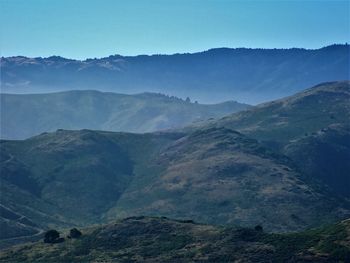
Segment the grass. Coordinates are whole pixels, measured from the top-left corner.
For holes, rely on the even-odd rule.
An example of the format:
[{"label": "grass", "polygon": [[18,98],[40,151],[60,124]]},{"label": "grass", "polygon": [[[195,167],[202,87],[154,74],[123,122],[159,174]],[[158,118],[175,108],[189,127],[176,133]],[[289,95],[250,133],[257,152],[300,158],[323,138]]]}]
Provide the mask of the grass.
[{"label": "grass", "polygon": [[53,244],[37,243],[24,245],[4,251],[0,253],[0,262],[77,262],[96,261],[119,262],[152,262],[156,261],[167,262],[190,262],[194,261],[211,262],[231,262],[235,260],[244,260],[250,262],[301,262],[307,258],[309,262],[318,262],[320,255],[327,262],[347,262],[350,255],[349,233],[350,227],[349,220],[317,229],[313,229],[298,233],[282,234],[272,234],[248,228],[226,228],[154,217],[131,217],[106,225],[83,230],[83,235],[78,239],[70,240],[66,239],[65,243]]}]

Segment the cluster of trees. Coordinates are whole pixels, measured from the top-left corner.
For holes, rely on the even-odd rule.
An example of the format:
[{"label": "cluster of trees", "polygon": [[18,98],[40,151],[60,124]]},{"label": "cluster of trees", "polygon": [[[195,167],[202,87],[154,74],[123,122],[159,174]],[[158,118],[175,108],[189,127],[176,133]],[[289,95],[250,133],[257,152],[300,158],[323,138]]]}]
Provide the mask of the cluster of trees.
[{"label": "cluster of trees", "polygon": [[[171,99],[171,100],[184,101],[188,103],[191,103],[191,99],[188,97],[185,98],[187,99],[183,99],[175,96],[171,96],[166,94],[160,93],[156,93],[157,95],[161,97],[165,97]],[[194,101],[195,104],[198,104],[198,101]]]},{"label": "cluster of trees", "polygon": [[[62,237],[60,237],[60,233],[56,230],[48,230],[45,234],[44,238],[44,242],[47,243],[59,243],[64,242],[65,239]],[[71,228],[69,235],[66,237],[70,239],[79,238],[82,234],[78,229],[74,228],[72,230]]]}]

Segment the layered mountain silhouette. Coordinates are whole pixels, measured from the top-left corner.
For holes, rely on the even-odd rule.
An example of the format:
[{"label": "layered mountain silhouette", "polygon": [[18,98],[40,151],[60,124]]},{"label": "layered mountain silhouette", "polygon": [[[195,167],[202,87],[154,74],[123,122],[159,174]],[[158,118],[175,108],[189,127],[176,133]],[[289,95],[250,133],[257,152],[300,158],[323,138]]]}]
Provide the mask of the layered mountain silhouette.
[{"label": "layered mountain silhouette", "polygon": [[[347,171],[349,163],[343,162],[349,155],[349,103],[350,83],[345,81],[321,84],[290,97],[262,105],[222,118],[179,130],[139,134],[84,130],[75,131],[59,130],[19,141],[1,140],[1,224],[2,228],[1,235],[4,244],[26,240],[50,227],[82,226],[135,215],[166,216],[177,219],[191,219],[203,223],[226,225],[254,226],[261,223],[267,231],[283,232],[299,230],[350,217],[350,205],[346,189],[349,179]],[[315,162],[305,163],[299,151]],[[336,155],[327,160],[328,150]]]},{"label": "layered mountain silhouette", "polygon": [[68,59],[56,56],[45,58],[9,57],[1,58],[1,86],[2,92],[13,93],[22,92],[26,93],[43,92],[83,89],[97,89],[103,91],[111,91],[121,93],[159,92],[185,98],[188,96],[203,103],[214,103],[233,99],[244,103],[253,104],[283,97],[325,81],[346,80],[349,76],[349,45],[334,45],[312,50],[294,48],[290,49],[274,49],[220,48],[192,54],[157,55],[148,56],[144,55],[132,57],[116,55],[98,59],[88,59],[83,61]]},{"label": "layered mountain silhouette", "polygon": [[146,93],[135,95],[127,95],[95,91],[68,91],[59,93],[22,95],[16,94],[0,94],[0,136],[4,139],[23,139],[46,132],[54,131],[58,129],[88,129],[112,131],[139,132],[138,133],[182,127],[191,123],[219,117],[248,108],[248,105],[232,101],[216,104],[205,105],[178,98],[152,93]]}]

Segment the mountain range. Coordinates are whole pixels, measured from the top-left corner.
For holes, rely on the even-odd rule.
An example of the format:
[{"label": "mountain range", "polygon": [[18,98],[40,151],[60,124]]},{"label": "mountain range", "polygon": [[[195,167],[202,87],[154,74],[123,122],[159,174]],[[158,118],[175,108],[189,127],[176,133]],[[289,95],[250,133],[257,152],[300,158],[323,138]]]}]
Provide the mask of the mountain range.
[{"label": "mountain range", "polygon": [[345,80],[349,78],[349,59],[350,53],[349,44],[343,45],[334,45],[312,50],[296,48],[288,49],[275,49],[219,48],[191,54],[157,55],[142,55],[133,57],[117,55],[97,59],[75,60],[54,56],[46,58],[6,57],[1,57],[1,89],[3,93],[46,93],[54,91],[96,89],[121,93],[139,93],[147,91],[173,95],[184,98],[189,97],[203,103],[215,103],[230,100],[235,100],[250,104],[254,104],[291,95],[306,88],[325,81]]},{"label": "mountain range", "polygon": [[50,132],[59,129],[69,129],[73,130],[86,129],[113,131],[135,132],[139,133],[183,127],[191,123],[219,117],[248,108],[248,105],[232,101],[216,104],[204,105],[175,97],[152,93],[145,93],[134,95],[126,95],[108,92],[90,91],[66,91],[66,92],[43,94],[0,94],[0,135],[2,139],[24,139],[45,132]]},{"label": "mountain range", "polygon": [[185,128],[141,134],[87,130],[59,130],[55,132],[45,133],[23,140],[1,140],[0,162],[1,176],[1,246],[38,238],[45,229],[89,225],[132,216],[165,216],[180,220],[194,220],[201,223],[217,225],[252,227],[260,223],[267,232],[280,232],[297,231],[347,218],[350,214],[348,168],[350,107],[349,109],[350,81],[341,81],[321,84],[286,98],[256,106],[219,119],[200,122]]}]

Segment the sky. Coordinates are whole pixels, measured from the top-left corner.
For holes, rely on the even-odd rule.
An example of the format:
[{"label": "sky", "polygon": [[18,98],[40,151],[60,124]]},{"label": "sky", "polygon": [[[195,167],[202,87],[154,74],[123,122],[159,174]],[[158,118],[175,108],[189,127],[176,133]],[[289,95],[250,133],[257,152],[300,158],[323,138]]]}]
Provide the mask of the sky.
[{"label": "sky", "polygon": [[296,0],[292,1],[282,0],[273,1],[263,0],[256,1],[240,0],[114,0],[0,0],[0,16],[1,36],[0,48],[1,56],[9,56],[22,55],[32,57],[46,57],[54,55],[78,59],[106,57],[113,54],[128,55],[151,54],[166,54],[195,52],[220,47],[283,48],[298,47],[315,49],[335,43],[343,43],[350,42],[350,1],[324,0]]}]

